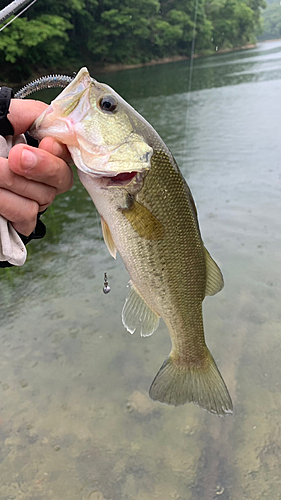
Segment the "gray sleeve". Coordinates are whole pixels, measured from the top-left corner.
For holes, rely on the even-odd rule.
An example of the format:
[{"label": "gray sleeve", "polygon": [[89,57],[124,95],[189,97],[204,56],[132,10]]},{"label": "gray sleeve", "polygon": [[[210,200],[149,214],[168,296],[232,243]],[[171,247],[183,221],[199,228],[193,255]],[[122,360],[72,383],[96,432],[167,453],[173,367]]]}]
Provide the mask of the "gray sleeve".
[{"label": "gray sleeve", "polygon": [[13,146],[17,144],[26,143],[26,141],[25,137],[22,133],[21,135],[13,136],[5,136],[7,137],[0,136],[0,157],[7,158],[10,150]]}]

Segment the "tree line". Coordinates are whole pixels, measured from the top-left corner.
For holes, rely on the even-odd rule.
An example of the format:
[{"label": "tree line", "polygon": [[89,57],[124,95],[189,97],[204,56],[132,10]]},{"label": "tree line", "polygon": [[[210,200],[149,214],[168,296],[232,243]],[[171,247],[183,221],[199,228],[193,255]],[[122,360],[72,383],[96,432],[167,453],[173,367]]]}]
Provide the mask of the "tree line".
[{"label": "tree line", "polygon": [[281,7],[280,0],[267,0],[267,7],[262,14],[262,31],[259,37],[259,40],[277,39],[281,39]]},{"label": "tree line", "polygon": [[[261,8],[265,7],[265,0],[143,0],[142,0],[39,0],[0,34],[0,46],[1,80],[22,81],[37,73],[72,71],[81,65],[98,66],[111,63],[130,64],[147,62],[153,59],[178,55],[190,56],[193,37],[195,33],[195,52],[203,54],[211,54],[217,50],[242,46],[256,42],[256,37],[261,31]],[[0,0],[0,9],[7,5],[7,0]]]}]

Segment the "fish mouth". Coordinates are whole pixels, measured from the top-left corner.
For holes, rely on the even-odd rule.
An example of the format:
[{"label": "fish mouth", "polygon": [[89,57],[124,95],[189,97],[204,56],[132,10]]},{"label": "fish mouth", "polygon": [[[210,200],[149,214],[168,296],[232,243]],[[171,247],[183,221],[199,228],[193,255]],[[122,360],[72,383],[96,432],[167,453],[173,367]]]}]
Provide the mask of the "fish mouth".
[{"label": "fish mouth", "polygon": [[111,177],[106,177],[107,180],[108,178],[108,185],[113,186],[124,186],[129,184],[136,176],[138,172],[136,171],[132,171],[134,172],[124,172]]}]

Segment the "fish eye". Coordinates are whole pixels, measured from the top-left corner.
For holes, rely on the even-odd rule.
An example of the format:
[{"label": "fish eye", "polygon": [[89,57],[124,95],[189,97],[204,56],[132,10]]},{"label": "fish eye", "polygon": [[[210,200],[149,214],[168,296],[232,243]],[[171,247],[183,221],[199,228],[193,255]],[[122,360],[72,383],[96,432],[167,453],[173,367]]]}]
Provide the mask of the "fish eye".
[{"label": "fish eye", "polygon": [[100,105],[101,110],[109,112],[113,112],[117,107],[117,103],[118,105],[116,98],[113,96],[109,95],[101,98],[99,102],[99,107]]}]

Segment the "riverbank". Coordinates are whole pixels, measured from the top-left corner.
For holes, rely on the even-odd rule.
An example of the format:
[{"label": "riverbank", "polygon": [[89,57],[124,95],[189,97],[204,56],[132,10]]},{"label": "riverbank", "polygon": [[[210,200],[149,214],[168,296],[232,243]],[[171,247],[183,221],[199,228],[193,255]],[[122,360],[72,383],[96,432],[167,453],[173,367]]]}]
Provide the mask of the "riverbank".
[{"label": "riverbank", "polygon": [[[84,63],[88,68],[91,74],[99,74],[122,71],[143,67],[153,66],[182,61],[186,60],[190,60],[190,56],[180,55],[174,55],[176,56],[164,57],[166,58],[153,59],[149,62],[133,64],[108,64],[100,65],[98,64]],[[72,75],[74,70],[80,69],[78,66],[74,65],[70,67],[62,69],[52,69],[48,70],[40,68],[27,79],[23,79],[21,83],[2,81],[0,79],[0,85],[10,86],[14,89],[17,90],[28,83],[47,74],[55,74],[59,73]],[[251,49],[256,47],[256,44],[249,44],[247,45],[233,48],[219,49],[216,51],[209,51],[194,55],[194,58],[198,58],[205,57],[232,52]]]},{"label": "riverbank", "polygon": [[[175,55],[175,56],[168,57],[157,59],[153,59],[150,61],[145,63],[129,64],[106,64],[103,66],[93,66],[95,73],[106,73],[138,68],[170,63],[179,61],[190,60],[190,56]],[[256,47],[256,44],[248,44],[248,45],[232,48],[219,49],[216,51],[210,51],[194,55],[194,58],[198,58],[231,52],[251,49]],[[91,65],[89,65],[89,69],[92,70]]]}]

